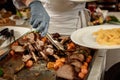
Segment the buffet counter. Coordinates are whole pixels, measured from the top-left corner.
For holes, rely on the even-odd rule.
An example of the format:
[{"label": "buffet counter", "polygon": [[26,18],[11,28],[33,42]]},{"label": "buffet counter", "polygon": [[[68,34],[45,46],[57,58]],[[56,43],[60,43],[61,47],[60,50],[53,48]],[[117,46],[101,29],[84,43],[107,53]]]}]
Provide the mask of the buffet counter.
[{"label": "buffet counter", "polygon": [[[120,61],[118,57],[117,57],[118,59],[116,61],[111,58],[113,58],[112,56],[114,55],[114,58],[115,60],[116,56],[118,56],[119,55],[120,57],[120,55],[119,54],[115,55],[113,54],[115,51],[117,52],[115,53],[119,53],[119,50],[114,50],[116,51],[113,50],[101,49],[102,50],[98,50],[95,54],[93,58],[93,60],[90,66],[90,71],[88,77],[87,75],[87,80],[103,80],[104,76],[104,72],[108,69],[109,69],[111,65],[112,65],[116,62]],[[117,17],[118,18],[120,18],[120,13],[118,12],[108,12],[108,15],[113,15]],[[28,24],[28,22],[25,22],[25,23],[21,25],[17,25],[17,26],[31,28],[31,25]],[[107,26],[111,24],[103,24]],[[110,52],[110,56],[109,54]]]},{"label": "buffet counter", "polygon": [[[95,59],[93,63],[92,68],[89,75],[87,80],[103,80],[104,74],[105,71],[109,69],[112,65],[120,61],[119,57],[120,59],[120,53],[119,55],[120,49],[109,50],[105,49],[107,50],[98,50],[98,52],[96,54]],[[120,12],[108,12],[108,15],[112,15],[118,17],[116,18],[120,19]],[[104,24],[107,25],[111,25],[109,24]]]}]

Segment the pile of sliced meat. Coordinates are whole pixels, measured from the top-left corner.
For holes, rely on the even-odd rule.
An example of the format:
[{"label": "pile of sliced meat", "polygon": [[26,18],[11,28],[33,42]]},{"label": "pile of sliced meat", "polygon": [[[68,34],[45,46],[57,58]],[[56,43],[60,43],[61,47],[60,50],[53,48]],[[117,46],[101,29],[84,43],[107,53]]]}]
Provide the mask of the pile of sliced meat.
[{"label": "pile of sliced meat", "polygon": [[[61,44],[64,45],[65,51],[61,51],[56,49],[55,46],[46,38],[48,37],[42,37],[36,32],[32,32],[25,35],[21,38],[14,42],[11,46],[11,50],[9,55],[13,57],[20,55],[21,57],[21,61],[25,62],[24,63],[23,67],[29,68],[33,67],[35,63],[37,63],[41,60],[43,60],[47,62],[46,68],[50,70],[54,70],[56,74],[57,78],[57,80],[61,79],[64,80],[83,80],[85,78],[89,71],[89,66],[93,55],[95,50],[94,49],[90,49],[85,47],[79,46],[75,44],[70,40],[69,36],[61,36],[60,34],[56,33],[52,34],[53,39],[57,41]],[[23,68],[22,66],[21,70]]]}]

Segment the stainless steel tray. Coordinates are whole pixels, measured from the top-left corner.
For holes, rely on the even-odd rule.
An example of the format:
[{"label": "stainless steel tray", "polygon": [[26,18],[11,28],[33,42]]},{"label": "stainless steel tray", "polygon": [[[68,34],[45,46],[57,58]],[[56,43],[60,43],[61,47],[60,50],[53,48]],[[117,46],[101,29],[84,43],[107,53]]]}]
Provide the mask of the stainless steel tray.
[{"label": "stainless steel tray", "polygon": [[[29,80],[60,80],[58,79],[63,80],[67,80],[62,78],[58,78],[56,79],[56,76],[57,78],[56,74],[55,70],[51,70],[47,69],[46,64],[47,66],[47,61],[42,59],[43,60],[40,60],[34,63],[36,64],[31,68],[25,68],[27,67],[21,68],[23,69],[17,72],[13,73],[12,77],[18,79],[16,80],[20,80],[20,79],[24,80],[28,80],[28,78],[28,77],[32,79],[29,79]],[[14,59],[15,57],[10,55],[8,51],[6,54],[1,57],[0,58],[0,66],[1,64],[0,69],[1,67],[7,69],[9,68],[5,67],[7,65],[11,66],[9,65],[15,66],[14,65],[16,66],[17,62],[16,61],[18,60],[19,62],[19,57],[17,58],[18,59],[10,62],[10,65],[9,63],[9,61]],[[87,78],[90,72],[92,66],[93,60],[94,62],[94,57],[96,50],[92,49],[94,51],[90,52],[93,54],[91,54],[93,58],[92,59],[92,60],[89,64],[88,69],[88,73],[83,80],[87,80]],[[25,75],[29,73],[31,75]],[[30,33],[25,34],[24,36],[28,34]],[[34,72],[36,75],[33,75]],[[67,35],[63,35],[61,36],[65,36]],[[69,52],[73,51],[75,50],[72,50]],[[18,40],[17,38],[16,42]],[[11,44],[12,45],[14,42]],[[5,65],[5,66],[1,66],[4,65]],[[23,65],[25,65],[24,63]],[[17,78],[16,76],[17,74]],[[31,78],[32,76],[33,78]],[[21,78],[25,78],[23,79]]]}]

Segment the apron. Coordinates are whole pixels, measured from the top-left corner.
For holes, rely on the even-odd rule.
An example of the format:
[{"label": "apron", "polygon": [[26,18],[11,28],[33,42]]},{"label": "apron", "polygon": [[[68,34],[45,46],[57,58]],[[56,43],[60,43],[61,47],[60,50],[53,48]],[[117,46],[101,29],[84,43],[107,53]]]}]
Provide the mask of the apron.
[{"label": "apron", "polygon": [[[68,0],[40,0],[43,4],[50,17],[50,20],[48,32],[51,33],[59,33],[65,35],[71,35],[71,33],[80,28],[88,26],[87,25],[87,23],[90,19],[90,17],[88,13],[88,10],[85,9],[85,2],[78,3],[72,2]],[[13,0],[13,3],[17,6],[15,7],[21,8],[19,7],[23,8],[24,6],[22,2],[20,1],[22,0]]]},{"label": "apron", "polygon": [[85,2],[83,3],[75,3],[68,0],[43,0],[44,6],[50,17],[49,29],[48,32],[51,33],[59,33],[63,35],[71,35],[71,33],[78,29],[82,27],[86,27],[87,26],[85,16],[85,10],[88,11],[85,8]]}]

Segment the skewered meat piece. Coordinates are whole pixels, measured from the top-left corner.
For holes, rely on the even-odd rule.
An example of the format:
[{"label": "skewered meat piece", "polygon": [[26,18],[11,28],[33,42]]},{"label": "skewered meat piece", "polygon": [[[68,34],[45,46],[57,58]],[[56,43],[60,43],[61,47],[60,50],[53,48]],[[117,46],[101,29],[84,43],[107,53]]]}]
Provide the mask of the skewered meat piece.
[{"label": "skewered meat piece", "polygon": [[56,74],[57,76],[65,79],[72,80],[74,79],[74,71],[72,66],[67,64],[64,65],[57,70]]},{"label": "skewered meat piece", "polygon": [[32,51],[29,53],[31,54],[33,59],[34,59],[35,62],[37,62],[37,58],[34,52]]},{"label": "skewered meat piece", "polygon": [[53,47],[49,46],[51,47],[46,48],[45,52],[47,56],[48,55],[52,55],[54,58],[59,59],[60,57],[54,53],[54,51]]},{"label": "skewered meat piece", "polygon": [[35,38],[36,38],[34,33],[29,33],[28,35],[27,33],[26,39],[27,37],[30,43],[34,43],[35,42]]},{"label": "skewered meat piece", "polygon": [[23,55],[22,57],[22,61],[26,62],[27,61],[32,57],[29,53],[28,55]]},{"label": "skewered meat piece", "polygon": [[[39,44],[35,44],[33,45],[34,47],[33,48],[37,50],[38,54],[39,57],[41,55],[44,59],[48,61],[49,60],[47,56],[47,54],[46,56],[42,49],[42,46],[39,46]],[[35,55],[35,54],[34,53],[34,55]]]},{"label": "skewered meat piece", "polygon": [[70,59],[73,60],[78,60],[82,62],[85,60],[85,56],[82,54],[74,54],[70,56]]},{"label": "skewered meat piece", "polygon": [[45,55],[46,54],[41,51],[40,53],[45,60],[49,61],[49,58]]},{"label": "skewered meat piece", "polygon": [[52,55],[54,54],[54,50],[51,48],[47,48],[46,51],[47,54]]},{"label": "skewered meat piece", "polygon": [[36,39],[40,39],[41,37],[42,36],[38,33],[34,33],[34,34],[36,38]]},{"label": "skewered meat piece", "polygon": [[60,43],[63,44],[67,41],[71,39],[67,36],[62,36],[58,38],[61,39]]},{"label": "skewered meat piece", "polygon": [[30,51],[35,51],[35,49],[32,45],[31,43],[27,43],[29,44],[27,45]]},{"label": "skewered meat piece", "polygon": [[75,60],[71,62],[71,66],[72,65],[79,68],[83,65],[82,64],[80,61],[76,60]]},{"label": "skewered meat piece", "polygon": [[81,62],[77,60],[73,60],[71,63],[71,65],[73,65],[75,69],[76,72],[79,72],[80,70],[81,65],[82,67],[82,63]]},{"label": "skewered meat piece", "polygon": [[50,45],[46,45],[45,47],[45,51],[47,55],[53,55],[54,54],[54,50],[53,46],[49,44]]},{"label": "skewered meat piece", "polygon": [[28,43],[28,39],[26,39],[20,38],[18,41],[19,44],[22,45],[26,45]]},{"label": "skewered meat piece", "polygon": [[13,51],[14,50],[16,52],[24,52],[26,50],[21,46],[13,46],[11,47]]},{"label": "skewered meat piece", "polygon": [[35,42],[35,43],[38,48],[42,46],[44,46],[44,42],[39,39],[38,38]]},{"label": "skewered meat piece", "polygon": [[32,56],[32,57],[35,61],[36,63],[37,59],[37,58],[34,52],[35,52],[35,48],[31,45],[33,44],[28,43],[28,46],[29,52]]}]

